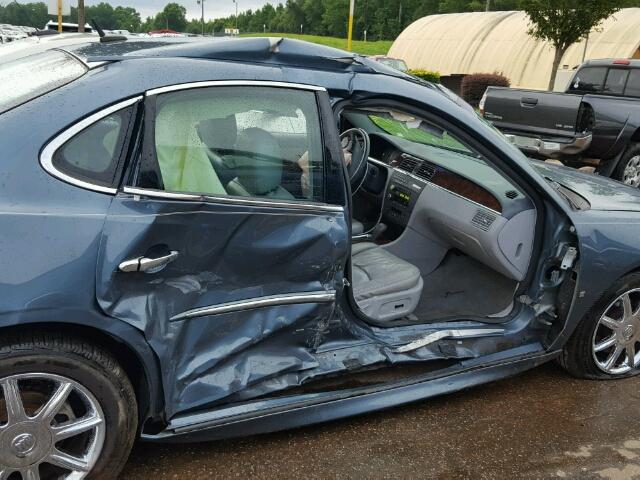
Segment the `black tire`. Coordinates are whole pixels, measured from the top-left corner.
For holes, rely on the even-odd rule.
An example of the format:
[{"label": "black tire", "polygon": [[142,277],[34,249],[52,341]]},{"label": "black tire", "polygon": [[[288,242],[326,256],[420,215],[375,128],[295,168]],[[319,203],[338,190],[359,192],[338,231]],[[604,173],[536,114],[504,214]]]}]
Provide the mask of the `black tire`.
[{"label": "black tire", "polygon": [[[630,143],[619,162],[616,166],[611,176],[613,179],[618,180],[624,183],[629,183],[625,181],[625,170],[627,166],[631,161],[640,157],[640,143]],[[640,183],[632,186],[640,187]]]},{"label": "black tire", "polygon": [[632,273],[616,281],[611,287],[583,318],[565,346],[561,355],[558,360],[561,366],[572,375],[581,378],[600,380],[605,380],[625,378],[637,375],[640,371],[640,368],[634,368],[625,373],[619,374],[606,373],[598,367],[593,357],[592,339],[599,320],[613,301],[629,290],[640,288],[640,273]]},{"label": "black tire", "polygon": [[25,332],[0,336],[0,379],[13,375],[28,373],[47,373],[62,376],[77,382],[91,392],[98,401],[104,415],[105,435],[103,447],[98,460],[88,477],[92,479],[115,479],[124,466],[131,450],[137,432],[138,414],[136,397],[132,386],[126,374],[118,363],[107,351],[83,339],[52,333]]}]

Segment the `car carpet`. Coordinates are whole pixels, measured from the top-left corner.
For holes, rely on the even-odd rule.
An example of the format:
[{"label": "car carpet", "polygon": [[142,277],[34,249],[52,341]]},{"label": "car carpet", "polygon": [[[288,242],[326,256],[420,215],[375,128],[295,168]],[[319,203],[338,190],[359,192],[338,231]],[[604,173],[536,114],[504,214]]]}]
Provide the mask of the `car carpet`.
[{"label": "car carpet", "polygon": [[512,303],[514,294],[517,286],[517,282],[506,277],[468,256],[455,252],[449,252],[438,268],[428,275],[423,276],[424,285],[420,301],[413,314],[418,319],[410,323],[425,323],[450,317],[471,316],[490,316],[500,313],[504,313]]}]

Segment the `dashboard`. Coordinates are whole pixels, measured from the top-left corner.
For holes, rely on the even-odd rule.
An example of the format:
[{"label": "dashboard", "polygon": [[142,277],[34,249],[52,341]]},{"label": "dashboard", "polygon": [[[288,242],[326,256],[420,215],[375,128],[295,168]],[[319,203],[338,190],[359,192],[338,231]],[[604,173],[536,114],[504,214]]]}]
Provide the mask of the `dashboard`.
[{"label": "dashboard", "polygon": [[381,219],[401,243],[404,231],[408,229],[433,242],[445,251],[451,248],[459,249],[508,277],[519,281],[525,277],[532,248],[535,222],[535,210],[531,201],[510,182],[480,158],[450,150],[416,143],[397,136],[370,132],[371,148],[369,161],[377,168],[387,170],[387,179],[384,189]]}]

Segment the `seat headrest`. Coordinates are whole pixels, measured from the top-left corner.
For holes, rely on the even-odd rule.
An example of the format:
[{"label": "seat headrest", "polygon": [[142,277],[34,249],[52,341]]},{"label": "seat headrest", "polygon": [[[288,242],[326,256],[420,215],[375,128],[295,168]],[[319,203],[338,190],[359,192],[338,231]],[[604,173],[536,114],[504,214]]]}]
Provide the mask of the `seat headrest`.
[{"label": "seat headrest", "polygon": [[211,150],[222,149],[229,150],[234,148],[237,138],[237,125],[235,115],[230,115],[223,118],[217,118],[202,120],[197,125],[198,134],[205,145]]},{"label": "seat headrest", "polygon": [[[237,181],[252,195],[265,195],[280,186],[282,179],[282,157],[280,147],[276,139],[268,132],[259,128],[248,128],[241,132],[235,147],[237,154],[234,158],[234,163],[237,170]],[[250,155],[251,153],[261,154],[259,156]]]}]

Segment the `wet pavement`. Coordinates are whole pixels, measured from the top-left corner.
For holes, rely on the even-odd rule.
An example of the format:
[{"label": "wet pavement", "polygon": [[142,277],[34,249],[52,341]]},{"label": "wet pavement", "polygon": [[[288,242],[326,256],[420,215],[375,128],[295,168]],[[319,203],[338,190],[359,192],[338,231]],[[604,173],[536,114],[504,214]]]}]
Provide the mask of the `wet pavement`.
[{"label": "wet pavement", "polygon": [[278,478],[420,478],[449,479],[544,478],[617,479],[640,478],[640,378],[609,382],[585,381],[571,378],[553,363],[519,376],[458,393],[382,412],[300,429],[236,440],[187,445],[157,445],[138,443],[122,475],[123,479],[139,480],[233,478],[271,479]]}]

